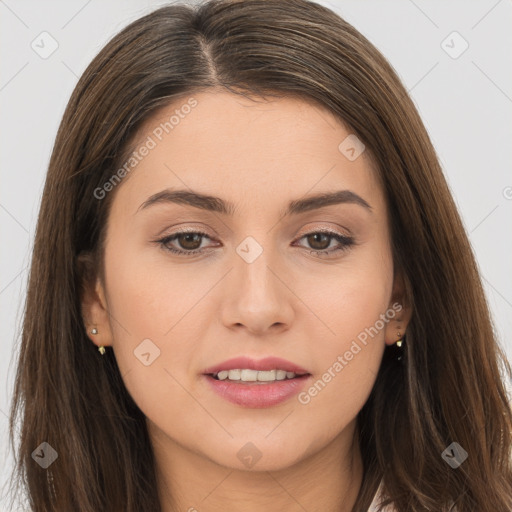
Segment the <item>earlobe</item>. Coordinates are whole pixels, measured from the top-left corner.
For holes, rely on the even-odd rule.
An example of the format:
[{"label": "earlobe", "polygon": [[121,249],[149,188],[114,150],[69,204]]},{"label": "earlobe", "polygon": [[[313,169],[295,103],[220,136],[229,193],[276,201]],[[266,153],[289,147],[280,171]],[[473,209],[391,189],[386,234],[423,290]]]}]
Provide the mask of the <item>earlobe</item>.
[{"label": "earlobe", "polygon": [[82,318],[87,335],[92,342],[99,346],[104,346],[111,345],[112,338],[107,303],[103,285],[99,277],[94,275],[93,260],[89,254],[79,256],[78,262],[80,274],[82,277],[81,302]]},{"label": "earlobe", "polygon": [[385,334],[385,341],[387,345],[392,345],[396,343],[399,348],[402,344],[402,341],[407,332],[408,327],[411,314],[410,308],[402,303],[394,302],[394,305],[400,304],[401,309],[395,308],[397,311],[393,319],[392,317],[387,324]]},{"label": "earlobe", "polygon": [[111,331],[109,319],[108,306],[105,295],[104,288],[99,278],[97,278],[95,286],[89,288],[85,291],[82,306],[84,314],[84,322],[86,326],[89,338],[98,346],[104,346],[111,345]]},{"label": "earlobe", "polygon": [[412,305],[409,299],[410,295],[410,287],[407,279],[401,271],[395,275],[389,311],[393,310],[393,316],[389,315],[389,321],[386,326],[385,335],[385,344],[390,345],[397,344],[398,348],[402,346],[402,341],[407,332],[408,325],[412,316]]}]

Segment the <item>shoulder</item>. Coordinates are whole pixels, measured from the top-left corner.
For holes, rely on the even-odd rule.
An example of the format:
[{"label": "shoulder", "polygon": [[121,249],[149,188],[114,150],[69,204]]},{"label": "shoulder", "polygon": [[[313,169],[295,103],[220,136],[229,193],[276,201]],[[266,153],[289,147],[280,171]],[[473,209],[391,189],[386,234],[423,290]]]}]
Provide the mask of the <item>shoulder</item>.
[{"label": "shoulder", "polygon": [[382,479],[372,502],[369,507],[368,512],[396,512],[394,505],[389,505],[383,508],[380,504],[383,498],[383,482]]},{"label": "shoulder", "polygon": [[[367,512],[396,512],[396,508],[392,505],[388,505],[383,508],[380,504],[383,499],[383,482],[381,479],[378,489],[370,506]],[[452,512],[458,512],[457,506],[453,506]]]}]

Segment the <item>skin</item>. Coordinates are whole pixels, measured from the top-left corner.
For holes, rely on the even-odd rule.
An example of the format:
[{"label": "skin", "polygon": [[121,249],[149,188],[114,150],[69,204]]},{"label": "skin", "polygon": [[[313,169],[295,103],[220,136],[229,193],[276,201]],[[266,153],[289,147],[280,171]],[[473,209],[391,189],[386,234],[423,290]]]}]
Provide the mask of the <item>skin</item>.
[{"label": "skin", "polygon": [[[105,250],[105,283],[98,279],[83,298],[84,318],[88,331],[95,326],[99,334],[90,336],[95,344],[113,347],[126,387],[147,418],[148,431],[155,451],[160,496],[164,511],[301,511],[306,510],[351,511],[362,481],[361,457],[355,436],[355,419],[372,390],[386,344],[394,344],[405,331],[411,313],[404,305],[402,279],[394,274],[385,198],[367,150],[351,162],[337,147],[351,132],[325,109],[307,101],[291,98],[258,102],[226,92],[210,91],[192,95],[198,103],[117,186],[109,218]],[[306,389],[319,379],[365,328],[369,328],[397,301],[404,306],[307,405],[299,402],[296,395],[282,404],[258,410],[234,405],[212,392],[201,374],[205,368],[242,354],[258,359],[273,355],[292,361],[312,374]],[[165,189],[190,189],[235,203],[238,211],[232,216],[173,203],[160,203],[138,210],[150,196]],[[354,191],[372,207],[371,211],[357,204],[337,204],[287,217],[279,215],[290,201],[317,193],[344,189]],[[194,242],[180,237],[167,245],[179,249],[205,248],[203,253],[190,256],[172,254],[153,241],[187,227],[208,234]],[[354,239],[355,245],[329,255],[313,255],[310,250],[340,247],[335,238],[320,239],[304,236],[323,228]],[[138,132],[143,141],[189,97],[160,111]],[[247,236],[252,236],[264,250],[254,262],[248,264],[235,250]],[[138,345],[148,337],[160,350],[160,355],[147,367],[133,355]],[[249,442],[256,446],[262,457],[249,469],[236,455]]]}]

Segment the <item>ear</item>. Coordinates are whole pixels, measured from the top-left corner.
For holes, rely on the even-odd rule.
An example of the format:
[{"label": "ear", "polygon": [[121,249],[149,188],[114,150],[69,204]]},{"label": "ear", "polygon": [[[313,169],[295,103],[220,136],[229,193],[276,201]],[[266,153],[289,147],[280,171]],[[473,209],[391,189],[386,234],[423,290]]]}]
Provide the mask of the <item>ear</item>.
[{"label": "ear", "polygon": [[[82,316],[87,335],[96,346],[107,346],[112,345],[112,333],[109,318],[109,314],[104,287],[95,267],[94,259],[90,253],[83,253],[78,256],[77,260],[78,272],[81,283],[81,297],[80,297]],[[97,333],[93,334],[92,329],[96,329]]]},{"label": "ear", "polygon": [[412,309],[410,287],[409,283],[404,276],[403,272],[400,271],[395,273],[391,299],[388,311],[394,311],[394,316],[388,315],[389,321],[386,325],[385,334],[385,343],[390,346],[402,339],[407,330],[412,314]]}]

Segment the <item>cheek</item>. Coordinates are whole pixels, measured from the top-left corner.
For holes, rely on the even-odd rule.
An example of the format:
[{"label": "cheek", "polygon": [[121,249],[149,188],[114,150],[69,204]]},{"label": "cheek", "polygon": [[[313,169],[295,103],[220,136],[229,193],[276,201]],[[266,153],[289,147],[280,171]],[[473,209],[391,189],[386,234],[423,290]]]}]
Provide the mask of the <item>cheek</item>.
[{"label": "cheek", "polygon": [[[108,300],[111,326],[113,338],[112,342],[117,362],[128,389],[138,404],[144,399],[150,401],[155,394],[151,389],[164,389],[169,386],[170,377],[163,368],[173,369],[166,362],[169,351],[167,345],[175,327],[186,312],[183,306],[183,287],[179,281],[179,275],[171,283],[163,273],[143,259],[143,251],[136,251],[132,248],[123,246],[122,241],[112,237],[105,253],[105,271],[107,279]],[[187,343],[176,338],[173,342],[173,359],[179,363],[187,358]]]},{"label": "cheek", "polygon": [[117,245],[113,239],[105,254],[106,262],[107,288],[109,292],[109,306],[113,317],[114,343],[120,345],[119,340],[124,344],[127,338],[132,338],[132,342],[140,341],[144,338],[153,338],[160,341],[164,340],[187,313],[205,292],[205,283],[194,274],[177,266],[173,270],[167,261],[161,256],[159,248],[146,246],[141,248],[127,243],[120,239]]},{"label": "cheek", "polygon": [[311,356],[315,363],[316,375],[312,387],[306,389],[299,401],[325,419],[335,411],[347,419],[356,415],[368,397],[376,378],[384,350],[385,329],[390,317],[388,310],[391,297],[393,274],[391,257],[377,257],[369,251],[361,254],[356,263],[348,265],[329,280],[328,286],[324,286],[321,293],[308,294],[308,303],[317,305],[314,309],[323,325],[321,339],[318,338]]},{"label": "cheek", "polygon": [[[228,302],[225,289],[211,286],[224,275],[226,268],[214,263],[200,274],[186,264],[173,266],[173,270],[160,258],[156,262],[143,251],[121,249],[122,243],[113,243],[106,251],[106,271],[116,358],[128,392],[147,417],[171,436],[195,446],[200,438],[205,451],[215,451],[217,446],[212,440],[225,434],[219,424],[207,415],[201,404],[208,403],[208,396],[202,396],[191,377],[190,369],[202,353],[213,353],[208,345],[214,338],[210,333],[213,315],[220,312]],[[392,259],[379,251],[380,247],[368,246],[335,265],[309,262],[306,271],[291,264],[282,270],[284,282],[293,283],[293,294],[283,291],[283,299],[295,304],[289,339],[296,338],[304,360],[309,357],[315,380],[289,405],[296,411],[271,438],[258,442],[280,444],[291,452],[312,449],[310,443],[326,443],[355,418],[372,390],[384,348],[384,330],[373,336],[368,333],[388,307],[392,288]],[[227,406],[215,412],[221,422],[231,425],[236,439],[252,434],[256,439],[260,432],[270,432],[275,426],[275,417],[248,421]]]}]

